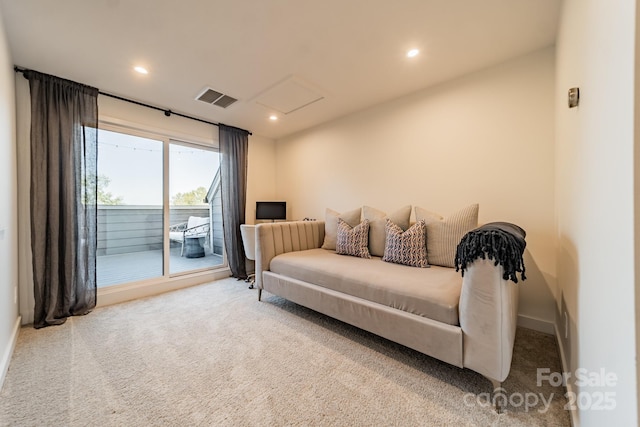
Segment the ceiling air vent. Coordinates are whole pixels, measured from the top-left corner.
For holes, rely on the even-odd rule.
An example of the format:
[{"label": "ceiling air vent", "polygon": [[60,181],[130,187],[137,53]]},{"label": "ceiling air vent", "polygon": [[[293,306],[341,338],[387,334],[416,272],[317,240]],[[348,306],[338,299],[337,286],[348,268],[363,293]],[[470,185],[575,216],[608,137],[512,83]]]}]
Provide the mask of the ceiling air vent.
[{"label": "ceiling air vent", "polygon": [[214,90],[210,88],[205,88],[196,98],[196,100],[221,107],[222,108],[226,108],[228,107],[237,101],[237,99]]},{"label": "ceiling air vent", "polygon": [[234,98],[227,95],[223,95],[223,96],[216,100],[213,104],[223,108],[226,108],[237,101],[238,100]]}]

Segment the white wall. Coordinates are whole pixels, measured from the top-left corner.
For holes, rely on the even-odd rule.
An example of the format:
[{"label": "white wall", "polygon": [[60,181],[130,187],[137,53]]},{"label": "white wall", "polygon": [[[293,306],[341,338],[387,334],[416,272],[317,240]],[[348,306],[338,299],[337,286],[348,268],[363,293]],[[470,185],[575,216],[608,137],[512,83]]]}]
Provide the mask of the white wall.
[{"label": "white wall", "polygon": [[[557,77],[556,104],[557,114],[556,173],[558,237],[558,285],[563,298],[559,300],[559,322],[562,348],[570,373],[580,368],[593,372],[603,369],[618,376],[616,387],[574,387],[576,393],[592,393],[615,392],[615,411],[597,411],[584,408],[574,415],[582,426],[623,425],[637,425],[636,327],[634,245],[634,159],[634,79],[636,28],[635,1],[605,2],[598,0],[566,0],[563,7],[557,44]],[[580,88],[581,98],[580,107],[567,109],[567,90],[575,86]],[[570,329],[568,339],[564,338],[564,312],[569,316]]]},{"label": "white wall", "polygon": [[34,299],[30,223],[30,120],[29,83],[21,74],[17,74],[15,81],[16,124],[17,168],[18,191],[17,204],[18,217],[22,220],[18,222],[18,272],[19,296],[19,311],[23,324],[33,323],[34,313]]},{"label": "white wall", "polygon": [[255,211],[256,201],[261,200],[272,200],[276,199],[276,154],[275,141],[261,136],[254,135],[249,137],[249,147],[248,174],[247,178],[248,182],[246,209],[246,223],[251,224],[255,224]]},{"label": "white wall", "polygon": [[7,370],[20,323],[18,317],[18,305],[14,295],[17,290],[17,207],[16,197],[17,191],[15,117],[15,100],[13,63],[10,54],[7,43],[2,17],[0,14],[0,389]]},{"label": "white wall", "polygon": [[555,261],[554,182],[554,51],[552,47],[358,113],[281,140],[277,144],[277,195],[291,206],[293,218],[313,217],[322,219],[326,206],[341,211],[364,205],[391,211],[407,204],[417,205],[446,215],[475,202],[480,203],[480,222],[509,221],[526,228],[529,253],[525,259],[529,280],[521,284],[520,315],[546,321],[545,329],[551,327],[554,320]]}]

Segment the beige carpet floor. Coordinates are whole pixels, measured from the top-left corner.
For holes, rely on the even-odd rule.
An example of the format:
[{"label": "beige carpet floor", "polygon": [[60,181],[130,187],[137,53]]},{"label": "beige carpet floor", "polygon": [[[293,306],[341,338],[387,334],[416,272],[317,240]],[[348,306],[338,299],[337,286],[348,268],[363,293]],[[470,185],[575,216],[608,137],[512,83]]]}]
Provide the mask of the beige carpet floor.
[{"label": "beige carpet floor", "polygon": [[[536,385],[536,367],[544,367],[561,372],[554,337],[524,329],[518,330],[512,371],[503,388],[510,401],[504,414],[496,414],[484,399],[491,388],[489,381],[474,372],[452,366],[266,293],[258,303],[256,290],[248,290],[243,282],[228,279],[128,303],[101,308],[86,316],[69,319],[65,325],[38,330],[22,328],[0,398],[0,426],[267,426],[271,425],[402,426],[452,425],[459,426],[565,426],[570,424],[562,389]],[[548,408],[540,399],[551,400]],[[534,407],[534,395],[540,400]]]}]

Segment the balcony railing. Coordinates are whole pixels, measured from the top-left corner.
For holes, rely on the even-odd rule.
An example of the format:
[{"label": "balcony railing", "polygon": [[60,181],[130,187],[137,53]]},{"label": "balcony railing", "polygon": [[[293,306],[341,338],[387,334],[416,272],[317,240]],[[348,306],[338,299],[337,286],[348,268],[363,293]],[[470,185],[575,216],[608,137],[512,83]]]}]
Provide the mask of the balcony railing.
[{"label": "balcony railing", "polygon": [[[119,205],[115,206],[102,205],[98,206],[98,231],[97,256],[162,249],[164,229],[163,224],[163,212],[161,206],[129,206]],[[210,213],[209,206],[198,207],[192,206],[182,206],[170,208],[170,225],[188,221],[189,216],[209,217],[211,221],[211,247],[216,254],[222,255],[222,220],[219,212]]]},{"label": "balcony railing", "polygon": [[[98,266],[98,287],[162,276],[162,253],[164,233],[163,211],[161,206],[142,206],[120,205],[115,206],[99,205],[98,210],[98,240],[97,244]],[[221,265],[223,261],[221,212],[215,206],[212,210],[207,206],[188,206],[170,207],[170,225],[188,221],[189,216],[206,217],[210,218],[210,232],[209,241],[204,243],[205,257],[191,259],[180,256],[180,243],[171,242],[170,258],[171,274]]]}]

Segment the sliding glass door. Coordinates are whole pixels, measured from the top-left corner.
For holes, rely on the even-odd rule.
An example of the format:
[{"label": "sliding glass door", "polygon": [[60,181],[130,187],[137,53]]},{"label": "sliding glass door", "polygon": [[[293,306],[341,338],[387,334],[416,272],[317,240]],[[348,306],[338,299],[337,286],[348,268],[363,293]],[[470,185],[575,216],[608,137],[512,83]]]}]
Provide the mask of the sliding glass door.
[{"label": "sliding glass door", "polygon": [[218,152],[190,144],[172,141],[170,144],[169,155],[170,235],[170,273],[173,274],[217,266],[223,264],[222,241],[222,225]]},{"label": "sliding glass door", "polygon": [[223,265],[222,230],[218,152],[208,147],[149,136],[109,127],[99,129],[98,176],[96,184],[98,189],[98,223],[97,278],[98,287],[103,287],[188,273]]},{"label": "sliding glass door", "polygon": [[98,210],[97,281],[99,287],[159,277],[163,275],[163,141],[100,129],[98,133],[98,176],[97,180]]}]

